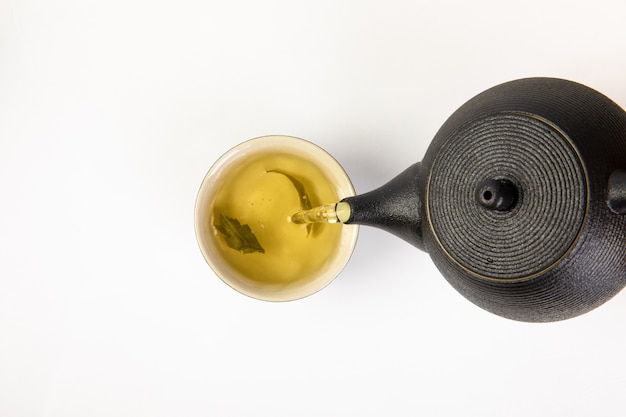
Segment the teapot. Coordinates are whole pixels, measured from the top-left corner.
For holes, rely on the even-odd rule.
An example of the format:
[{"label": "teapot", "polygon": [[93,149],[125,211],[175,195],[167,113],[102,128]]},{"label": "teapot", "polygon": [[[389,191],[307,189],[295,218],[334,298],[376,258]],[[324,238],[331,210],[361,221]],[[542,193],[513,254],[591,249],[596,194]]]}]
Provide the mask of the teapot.
[{"label": "teapot", "polygon": [[510,319],[529,322],[546,322],[562,320],[583,314],[601,305],[614,296],[626,285],[626,112],[618,105],[597,91],[575,82],[553,78],[528,78],[508,82],[489,89],[471,99],[454,112],[437,132],[421,162],[415,163],[383,186],[367,193],[343,199],[349,206],[349,217],[342,223],[374,226],[390,232],[428,253],[446,280],[463,296],[485,310]]}]

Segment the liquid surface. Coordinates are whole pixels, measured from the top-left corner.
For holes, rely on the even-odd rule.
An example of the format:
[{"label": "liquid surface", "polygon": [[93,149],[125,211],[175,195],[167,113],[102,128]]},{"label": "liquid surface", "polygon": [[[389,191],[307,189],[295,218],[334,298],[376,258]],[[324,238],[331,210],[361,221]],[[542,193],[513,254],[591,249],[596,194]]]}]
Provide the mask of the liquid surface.
[{"label": "liquid surface", "polygon": [[207,219],[221,257],[247,280],[246,285],[257,287],[281,287],[300,284],[305,281],[314,279],[333,261],[337,247],[341,244],[342,226],[328,224],[296,224],[290,220],[294,213],[328,202],[338,201],[342,196],[337,195],[334,185],[329,181],[320,168],[303,158],[293,155],[277,153],[266,153],[242,159],[224,176]]}]

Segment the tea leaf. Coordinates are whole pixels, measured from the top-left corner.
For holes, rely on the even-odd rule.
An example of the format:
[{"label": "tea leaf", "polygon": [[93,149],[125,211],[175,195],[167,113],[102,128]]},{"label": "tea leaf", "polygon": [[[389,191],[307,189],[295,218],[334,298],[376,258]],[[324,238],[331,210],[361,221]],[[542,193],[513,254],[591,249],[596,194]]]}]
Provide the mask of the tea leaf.
[{"label": "tea leaf", "polygon": [[265,253],[265,251],[258,241],[251,229],[247,224],[241,225],[239,221],[222,214],[220,216],[220,224],[215,224],[215,228],[224,236],[228,246],[243,253],[253,253],[257,252],[261,253]]},{"label": "tea leaf", "polygon": [[[298,194],[302,210],[307,210],[312,208],[311,202],[309,197],[305,189],[303,184],[296,178],[289,174],[283,171],[274,169],[266,172],[277,173],[283,175],[289,179],[294,186]],[[307,224],[307,236],[311,233],[312,224]]]}]

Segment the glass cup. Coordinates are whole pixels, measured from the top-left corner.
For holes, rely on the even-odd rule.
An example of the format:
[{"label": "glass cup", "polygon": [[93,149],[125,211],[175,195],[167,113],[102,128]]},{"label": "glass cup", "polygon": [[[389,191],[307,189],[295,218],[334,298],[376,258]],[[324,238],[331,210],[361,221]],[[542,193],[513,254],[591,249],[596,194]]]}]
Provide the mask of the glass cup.
[{"label": "glass cup", "polygon": [[329,224],[297,224],[291,221],[291,215],[302,210],[356,195],[351,181],[339,163],[323,149],[305,140],[287,136],[264,136],[241,143],[227,152],[211,167],[200,186],[195,205],[195,231],[199,246],[206,261],[217,275],[232,288],[253,298],[270,301],[285,301],[298,299],[313,294],[331,282],[343,269],[354,250],[358,233],[358,225],[346,227]]}]

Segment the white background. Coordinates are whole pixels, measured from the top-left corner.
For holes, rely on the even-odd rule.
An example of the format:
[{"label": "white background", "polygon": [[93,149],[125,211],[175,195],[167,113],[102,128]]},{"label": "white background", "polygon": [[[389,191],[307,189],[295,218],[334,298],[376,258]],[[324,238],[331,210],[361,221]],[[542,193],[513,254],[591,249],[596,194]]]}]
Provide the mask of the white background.
[{"label": "white background", "polygon": [[298,136],[318,143],[342,163],[360,193],[371,190],[422,158],[429,142],[446,118],[470,97],[500,82],[528,76],[555,76],[584,82],[626,105],[626,7],[621,0],[439,1],[153,0],[1,0],[0,5],[0,416],[501,416],[623,416],[626,412],[626,293],[580,318],[553,324],[525,324],[498,318],[472,305],[453,290],[424,254],[388,233],[363,227],[351,263],[331,285],[305,300],[279,304],[254,301],[230,289],[214,275],[200,254],[193,231],[193,209],[197,189],[208,168],[222,153],[243,140],[271,133]]}]

